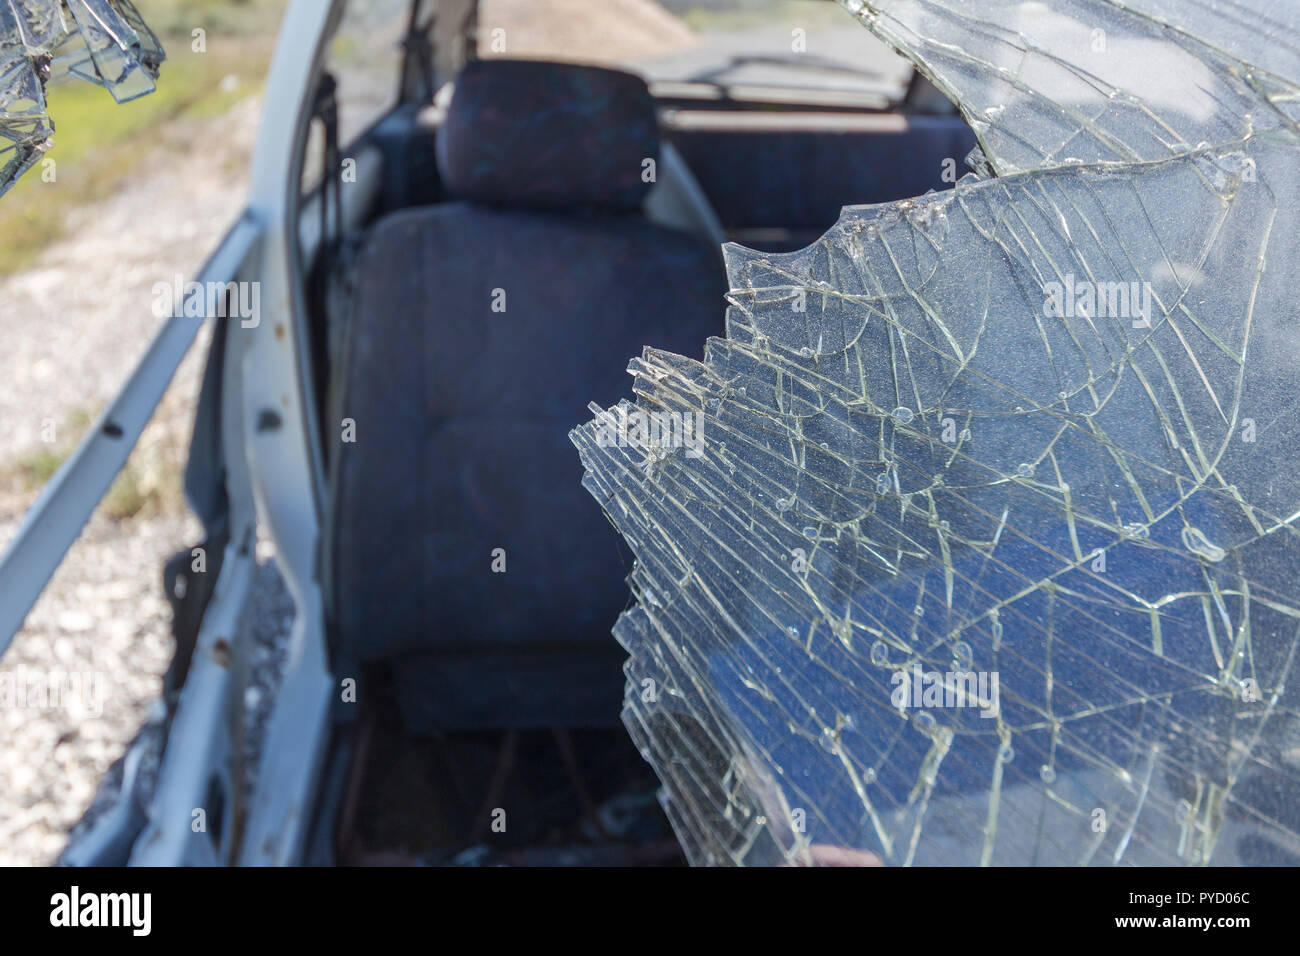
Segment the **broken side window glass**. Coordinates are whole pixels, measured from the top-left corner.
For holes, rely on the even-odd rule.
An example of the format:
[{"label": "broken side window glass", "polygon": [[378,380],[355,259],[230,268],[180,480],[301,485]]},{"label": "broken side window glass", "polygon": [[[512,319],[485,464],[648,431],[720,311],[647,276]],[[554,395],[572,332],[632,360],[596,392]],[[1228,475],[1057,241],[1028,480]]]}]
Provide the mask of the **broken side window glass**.
[{"label": "broken side window glass", "polygon": [[846,210],[821,240],[798,252],[771,255],[728,244],[727,338],[708,341],[703,363],[651,349],[630,364],[637,401],[601,410],[573,432],[591,491],[634,552],[633,605],[614,628],[630,656],[624,721],[664,784],[662,800],[692,863],[807,863],[837,859],[904,864],[1300,864],[1300,684],[1292,678],[1300,632],[1300,347],[1288,283],[1299,257],[1296,33],[1253,0],[1207,6],[1153,0],[965,3],[958,0],[843,0],[856,19],[906,56],[959,105],[982,144],[953,191]]},{"label": "broken side window glass", "polygon": [[153,92],[165,54],[160,43],[129,0],[0,0],[0,196],[51,147],[54,127],[47,113],[45,96],[47,83],[62,76],[75,76],[104,86],[119,104]]}]

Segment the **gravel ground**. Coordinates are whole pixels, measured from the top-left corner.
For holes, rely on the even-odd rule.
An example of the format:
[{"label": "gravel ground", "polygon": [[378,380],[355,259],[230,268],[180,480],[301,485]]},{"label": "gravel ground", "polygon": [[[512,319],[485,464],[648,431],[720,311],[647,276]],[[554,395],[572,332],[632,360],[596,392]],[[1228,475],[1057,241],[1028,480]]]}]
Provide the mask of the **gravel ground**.
[{"label": "gravel ground", "polygon": [[[52,862],[64,846],[66,833],[91,803],[100,780],[145,722],[171,655],[170,612],[160,584],[164,559],[199,540],[202,530],[181,502],[180,480],[206,348],[206,333],[188,355],[128,464],[142,508],[126,519],[102,505],[38,601],[0,665],[0,865],[42,865]],[[69,447],[115,393],[146,347],[160,321],[151,313],[152,285],[178,274],[192,277],[242,207],[260,103],[250,98],[221,118],[171,124],[148,158],[111,199],[80,211],[64,239],[48,248],[34,267],[0,282],[0,382],[0,547],[11,539],[36,492],[13,477],[14,466],[39,449],[43,421],[55,421],[59,447]],[[278,577],[265,554],[267,581],[258,587],[273,591]],[[66,689],[59,701],[48,699],[55,688]]]},{"label": "gravel ground", "polygon": [[[243,778],[240,782],[244,802],[251,800],[261,753],[261,745],[287,658],[287,640],[294,614],[292,599],[275,564],[273,546],[267,541],[259,541],[257,547],[258,568],[253,582],[251,604],[250,679],[244,695],[246,732],[243,743]],[[146,700],[146,720],[126,749],[140,753],[137,795],[140,805],[147,805],[154,793],[166,732],[166,710],[161,700]],[[120,793],[126,759],[125,754],[114,761],[101,778],[94,796],[84,814],[68,831],[67,840],[76,839],[90,829],[101,816],[112,807]]]}]

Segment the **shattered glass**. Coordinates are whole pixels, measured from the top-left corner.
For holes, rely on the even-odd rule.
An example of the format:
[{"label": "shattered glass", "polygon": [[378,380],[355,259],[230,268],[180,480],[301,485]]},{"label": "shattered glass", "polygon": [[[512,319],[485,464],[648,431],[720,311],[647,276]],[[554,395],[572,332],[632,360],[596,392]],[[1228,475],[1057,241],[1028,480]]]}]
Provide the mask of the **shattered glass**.
[{"label": "shattered glass", "polygon": [[663,781],[662,800],[691,861],[700,864],[807,864],[848,852],[857,864],[1300,864],[1300,681],[1293,680],[1300,621],[1300,340],[1289,282],[1300,256],[1297,32],[1262,2],[847,0],[842,5],[955,99],[981,142],[955,189],[898,202],[849,208],[818,243],[788,255],[725,246],[730,286],[726,339],[710,339],[702,363],[651,349],[630,364],[636,397],[573,430],[590,490],[634,552],[633,605],[614,628],[628,655],[624,723]]},{"label": "shattered glass", "polygon": [[160,43],[129,0],[0,0],[0,196],[51,147],[54,127],[47,113],[45,93],[48,82],[62,76],[75,76],[104,86],[119,104],[153,92],[165,54]]}]

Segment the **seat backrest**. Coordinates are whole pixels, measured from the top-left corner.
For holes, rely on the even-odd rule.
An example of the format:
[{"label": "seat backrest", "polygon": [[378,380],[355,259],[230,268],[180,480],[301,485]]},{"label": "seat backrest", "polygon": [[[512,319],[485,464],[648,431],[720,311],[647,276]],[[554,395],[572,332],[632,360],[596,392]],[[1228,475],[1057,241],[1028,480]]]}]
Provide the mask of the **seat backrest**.
[{"label": "seat backrest", "polygon": [[456,202],[398,212],[377,223],[362,249],[340,388],[342,415],[356,422],[356,442],[341,445],[334,469],[331,548],[334,616],[340,641],[362,659],[422,651],[464,656],[581,648],[616,649],[609,630],[626,602],[628,563],[616,534],[581,484],[582,468],[567,435],[594,402],[607,407],[632,394],[626,363],[648,345],[699,357],[707,336],[721,333],[726,286],[716,245],[650,224],[638,212],[650,184],[641,173],[659,152],[654,104],[640,78],[604,69],[525,61],[478,61],[459,77],[437,144],[441,173]]}]

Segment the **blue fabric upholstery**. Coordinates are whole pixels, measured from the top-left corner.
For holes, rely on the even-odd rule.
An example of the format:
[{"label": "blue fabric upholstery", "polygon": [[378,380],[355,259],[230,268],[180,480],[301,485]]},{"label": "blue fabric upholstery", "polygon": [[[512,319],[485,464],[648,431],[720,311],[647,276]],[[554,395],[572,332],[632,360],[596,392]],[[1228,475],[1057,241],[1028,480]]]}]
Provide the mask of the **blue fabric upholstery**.
[{"label": "blue fabric upholstery", "polygon": [[[567,435],[594,400],[605,407],[633,394],[626,362],[649,345],[700,357],[706,337],[722,333],[726,284],[716,246],[628,215],[574,215],[456,202],[396,212],[375,225],[362,250],[341,386],[341,416],[356,420],[356,442],[340,444],[333,470],[331,552],[333,617],[341,647],[348,658],[398,660],[397,674],[442,674],[436,701],[429,700],[429,680],[397,681],[407,720],[427,729],[478,727],[491,717],[483,701],[499,700],[499,726],[616,723],[623,656],[609,631],[627,601],[628,558],[597,504],[581,486],[582,468]],[[492,572],[493,551],[505,549],[506,573]],[[612,195],[618,191],[595,184],[587,195]],[[593,150],[613,134],[587,141]],[[552,88],[572,96],[573,83]]]},{"label": "blue fabric upholstery", "polygon": [[654,103],[643,81],[635,75],[596,67],[534,61],[486,60],[471,62],[459,75],[437,143],[440,173],[454,196],[478,202],[549,209],[598,208],[612,210],[634,210],[653,184],[642,180],[644,160],[657,158],[659,138]]}]

